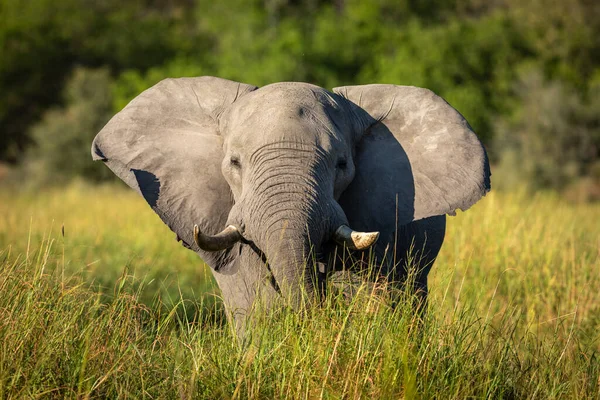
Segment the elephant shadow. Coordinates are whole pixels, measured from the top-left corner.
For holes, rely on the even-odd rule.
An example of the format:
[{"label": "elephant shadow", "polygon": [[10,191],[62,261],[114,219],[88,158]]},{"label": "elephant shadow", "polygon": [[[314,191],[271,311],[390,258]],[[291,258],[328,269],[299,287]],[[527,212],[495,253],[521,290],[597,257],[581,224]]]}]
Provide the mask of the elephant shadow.
[{"label": "elephant shadow", "polygon": [[411,162],[404,148],[387,126],[381,122],[377,122],[362,139],[356,148],[355,161],[355,177],[348,187],[342,194],[339,201],[348,219],[350,226],[359,231],[380,231],[379,247],[385,246],[393,241],[397,234],[400,227],[413,221],[415,214],[415,182]]}]

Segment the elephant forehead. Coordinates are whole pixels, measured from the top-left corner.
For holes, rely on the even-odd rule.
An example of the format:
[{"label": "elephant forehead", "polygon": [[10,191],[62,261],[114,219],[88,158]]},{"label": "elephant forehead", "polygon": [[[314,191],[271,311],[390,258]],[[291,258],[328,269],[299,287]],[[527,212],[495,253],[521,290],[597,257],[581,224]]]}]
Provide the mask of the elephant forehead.
[{"label": "elephant forehead", "polygon": [[250,119],[272,123],[282,120],[288,120],[301,119],[309,114],[320,114],[324,116],[333,111],[340,108],[332,94],[320,87],[306,83],[290,82],[285,82],[268,85],[255,91],[236,102],[231,106],[228,118],[232,122],[245,122]]},{"label": "elephant forehead", "polygon": [[341,122],[345,121],[344,109],[338,102],[335,95],[317,86],[305,83],[289,82],[268,85],[251,93],[232,105],[226,114],[220,120],[222,131],[226,136],[237,135],[250,135],[258,138],[275,135],[284,138],[312,139],[318,142],[336,133]]},{"label": "elephant forehead", "polygon": [[312,84],[300,82],[281,82],[271,84],[258,89],[253,94],[252,98],[262,102],[285,103],[302,105],[307,106],[315,106],[320,103],[327,104],[335,104],[333,98],[333,94],[322,88]]}]

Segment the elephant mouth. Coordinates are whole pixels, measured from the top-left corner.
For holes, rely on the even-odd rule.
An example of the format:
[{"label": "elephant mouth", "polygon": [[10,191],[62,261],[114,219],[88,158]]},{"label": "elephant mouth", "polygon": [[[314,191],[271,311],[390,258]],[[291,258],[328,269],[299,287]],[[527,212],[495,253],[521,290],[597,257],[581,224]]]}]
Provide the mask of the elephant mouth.
[{"label": "elephant mouth", "polygon": [[[194,225],[193,237],[196,243],[200,249],[211,252],[227,250],[238,242],[253,243],[244,239],[243,234],[243,229],[234,225],[229,225],[220,232],[214,235],[210,235],[202,232],[198,225]],[[366,232],[356,231],[346,225],[340,225],[335,231],[332,238],[339,244],[345,246],[352,250],[366,250],[373,246],[377,241],[379,237],[379,232]]]},{"label": "elephant mouth", "polygon": [[[243,243],[260,258],[268,273],[268,281],[275,292],[283,296],[282,288],[286,287],[286,273],[280,258],[276,255],[269,257],[258,244],[244,236],[243,224],[230,224],[218,234],[210,235],[202,232],[198,225],[194,225],[193,233],[194,241],[199,248],[205,251],[212,252],[228,250],[238,243]],[[310,268],[313,281],[312,286],[316,283],[319,293],[324,293],[325,288],[324,277],[328,271],[326,250],[324,254],[322,246],[330,249],[336,244],[352,250],[366,250],[375,244],[379,236],[379,232],[361,232],[353,230],[349,226],[341,224],[315,249],[315,253],[303,254],[303,262],[314,261],[314,270]]]}]

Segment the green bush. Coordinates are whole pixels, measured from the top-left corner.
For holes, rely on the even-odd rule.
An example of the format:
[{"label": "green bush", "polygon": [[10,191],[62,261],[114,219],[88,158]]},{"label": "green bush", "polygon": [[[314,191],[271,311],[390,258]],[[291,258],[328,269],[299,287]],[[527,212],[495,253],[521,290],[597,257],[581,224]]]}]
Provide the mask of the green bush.
[{"label": "green bush", "polygon": [[[141,92],[166,77],[211,75],[262,86],[275,81],[307,81],[327,88],[376,82],[427,87],[446,99],[464,115],[487,146],[492,163],[523,157],[517,147],[536,147],[531,144],[505,145],[517,141],[499,130],[526,132],[518,123],[519,111],[533,101],[517,89],[523,85],[517,72],[529,67],[539,71],[544,87],[535,96],[553,96],[556,89],[570,104],[564,109],[587,115],[566,117],[565,110],[552,117],[590,133],[595,129],[593,85],[600,67],[600,10],[593,1],[511,0],[492,1],[478,0],[404,0],[342,1],[224,0],[217,2],[198,2],[186,0],[152,0],[84,2],[77,0],[0,0],[0,109],[0,162],[20,163],[27,148],[42,140],[46,133],[32,134],[67,122],[61,111],[72,110],[77,102],[64,95],[75,66],[107,69],[115,80],[113,85],[106,72],[106,87],[99,89],[113,95],[109,109],[115,113]],[[570,154],[538,163],[560,164],[561,173],[540,173],[541,181],[533,184],[542,187],[562,187],[577,176],[592,177],[592,154],[574,162]],[[545,136],[547,142],[555,142],[556,132]],[[77,116],[81,124],[93,125],[81,115]],[[545,107],[561,108],[544,98]],[[531,154],[548,154],[542,146]],[[576,141],[589,134],[574,133]],[[528,170],[556,168],[553,164]],[[562,149],[564,138],[553,144]],[[495,183],[501,183],[500,174],[495,172]],[[530,126],[538,115],[529,114]],[[562,132],[566,128],[559,126],[551,128]],[[558,81],[559,89],[548,88]],[[537,179],[537,173],[524,174]],[[541,131],[545,122],[537,121]]]},{"label": "green bush", "polygon": [[106,124],[113,114],[112,106],[111,81],[108,71],[104,69],[94,70],[79,68],[73,74],[66,86],[64,94],[66,106],[53,109],[45,113],[41,121],[32,128],[31,135],[36,144],[28,152],[25,163],[25,169],[29,179],[41,184],[51,184],[63,182],[78,176],[95,181],[99,181],[111,178],[112,173],[100,163],[93,163],[91,159],[90,150],[93,139],[98,131]]},{"label": "green bush", "polygon": [[541,188],[564,189],[583,176],[600,185],[600,85],[593,86],[586,99],[582,99],[574,90],[560,81],[544,79],[541,73],[536,70],[530,70],[521,74],[521,78],[515,89],[521,106],[509,117],[499,120],[494,145],[502,157],[496,172],[501,177],[500,182],[506,186],[511,186],[520,181],[525,181],[534,189]]},{"label": "green bush", "polygon": [[182,51],[197,53],[204,50],[204,43],[189,17],[192,4],[187,0],[152,1],[148,0],[123,1],[119,0],[87,1],[75,0],[0,0],[0,147],[0,161],[20,162],[26,148],[34,143],[34,139],[30,137],[31,127],[39,121],[48,109],[61,103],[61,94],[76,66],[83,65],[92,68],[106,66],[114,75],[125,69],[138,69],[143,71],[155,65],[163,64]]}]

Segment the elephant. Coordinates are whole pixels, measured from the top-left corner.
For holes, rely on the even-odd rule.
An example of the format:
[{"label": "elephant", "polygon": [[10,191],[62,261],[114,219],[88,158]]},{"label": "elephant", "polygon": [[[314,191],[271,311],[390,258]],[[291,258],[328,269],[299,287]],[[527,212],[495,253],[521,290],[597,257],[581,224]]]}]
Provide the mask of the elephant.
[{"label": "elephant", "polygon": [[426,298],[427,275],[444,241],[446,216],[469,208],[491,189],[487,152],[464,117],[444,100],[428,89],[388,84],[375,84],[339,87],[330,91],[308,83],[282,82],[259,87],[215,77],[168,78],[143,92],[112,118],[97,135],[92,144],[92,159],[102,161],[121,179],[140,194],[185,247],[197,253],[210,268],[219,287],[229,320],[239,329],[243,329],[257,299],[262,299],[270,308],[278,298],[291,308],[301,308],[303,294],[327,291],[326,277],[340,268],[338,255],[346,251],[358,259],[366,254],[380,264],[380,277],[396,283],[406,278],[410,249],[420,250],[415,285]]}]

